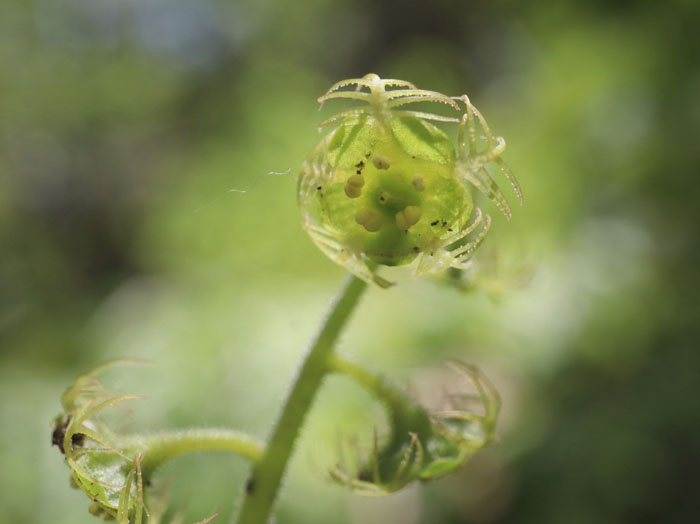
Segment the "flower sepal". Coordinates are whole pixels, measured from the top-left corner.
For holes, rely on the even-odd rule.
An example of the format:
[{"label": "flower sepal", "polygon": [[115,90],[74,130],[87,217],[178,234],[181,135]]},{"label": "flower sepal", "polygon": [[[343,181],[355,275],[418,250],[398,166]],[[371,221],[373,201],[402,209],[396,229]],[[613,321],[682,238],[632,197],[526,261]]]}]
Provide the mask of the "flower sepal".
[{"label": "flower sepal", "polygon": [[473,399],[468,395],[457,397],[450,409],[431,413],[402,391],[381,378],[373,375],[355,364],[342,361],[335,364],[336,369],[354,378],[385,404],[391,425],[389,437],[382,439],[375,433],[373,443],[370,449],[354,441],[348,441],[342,446],[343,452],[337,463],[325,475],[330,481],[341,484],[359,494],[377,496],[395,492],[415,481],[427,481],[443,477],[458,470],[468,462],[476,452],[495,441],[495,428],[500,407],[499,395],[488,379],[474,366],[458,361],[450,361],[450,367],[469,380],[476,391],[476,397],[481,405],[480,413],[465,407],[460,400]]}]

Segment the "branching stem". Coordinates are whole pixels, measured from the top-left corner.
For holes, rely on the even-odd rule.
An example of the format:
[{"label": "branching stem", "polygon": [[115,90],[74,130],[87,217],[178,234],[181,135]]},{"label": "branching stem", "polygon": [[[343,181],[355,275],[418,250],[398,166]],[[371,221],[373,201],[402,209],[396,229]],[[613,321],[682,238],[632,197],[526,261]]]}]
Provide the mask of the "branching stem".
[{"label": "branching stem", "polygon": [[339,355],[333,354],[329,360],[329,368],[333,371],[350,377],[378,399],[388,408],[391,417],[396,412],[402,410],[410,399],[393,385],[380,375],[373,373],[364,367]]},{"label": "branching stem", "polygon": [[407,434],[415,433],[422,437],[430,433],[430,422],[428,414],[424,408],[399,388],[381,375],[376,374],[359,364],[338,355],[332,355],[329,361],[329,368],[333,371],[348,376],[354,380],[382,403],[391,422],[392,435],[385,450],[388,455],[394,452],[402,445]]},{"label": "branching stem", "polygon": [[129,444],[138,449],[146,450],[141,461],[141,466],[143,473],[147,477],[164,462],[180,455],[200,451],[225,451],[237,454],[255,462],[259,461],[264,452],[264,446],[246,434],[234,430],[220,429],[192,429],[188,430],[165,432],[161,432],[150,435],[135,435],[129,438]]},{"label": "branching stem", "polygon": [[246,494],[238,520],[238,524],[263,524],[267,523],[295,442],[306,415],[325,376],[330,369],[328,364],[338,337],[367,286],[365,282],[352,275],[339,295],[310,350],[307,355],[261,459],[254,465],[246,487]]}]

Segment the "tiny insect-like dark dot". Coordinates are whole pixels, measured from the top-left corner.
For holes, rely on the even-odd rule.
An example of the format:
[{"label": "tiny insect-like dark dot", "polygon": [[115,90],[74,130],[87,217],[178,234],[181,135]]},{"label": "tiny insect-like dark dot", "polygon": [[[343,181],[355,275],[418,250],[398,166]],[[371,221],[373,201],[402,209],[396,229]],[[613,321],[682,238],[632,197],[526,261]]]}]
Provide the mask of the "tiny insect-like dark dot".
[{"label": "tiny insect-like dark dot", "polygon": [[65,434],[65,428],[62,423],[61,425],[55,428],[52,433],[52,445],[58,446],[61,453],[65,454],[63,443]]},{"label": "tiny insect-like dark dot", "polygon": [[416,253],[420,251],[419,247],[415,246],[412,248],[415,253],[416,251]]},{"label": "tiny insect-like dark dot", "polygon": [[317,189],[317,190],[321,190],[322,188],[322,186],[318,186]]},{"label": "tiny insect-like dark dot", "polygon": [[381,202],[385,201],[385,197],[383,195],[381,196],[380,197],[380,201],[383,201]]},{"label": "tiny insect-like dark dot", "polygon": [[251,478],[247,483],[246,486],[246,492],[247,494],[251,494],[254,490],[255,488],[255,484],[254,479]]},{"label": "tiny insect-like dark dot", "polygon": [[433,226],[436,226],[439,222],[440,221],[436,220],[430,223],[432,224],[429,225]]},{"label": "tiny insect-like dark dot", "polygon": [[447,230],[448,232],[452,232],[454,230],[452,228],[448,228]]},{"label": "tiny insect-like dark dot", "polygon": [[446,226],[447,222],[443,220],[442,223],[442,227]]},{"label": "tiny insect-like dark dot", "polygon": [[361,175],[361,171],[359,168],[356,172],[356,174]]},{"label": "tiny insect-like dark dot", "polygon": [[78,447],[82,447],[84,443],[85,435],[81,433],[76,433],[72,435],[71,440],[72,445]]}]

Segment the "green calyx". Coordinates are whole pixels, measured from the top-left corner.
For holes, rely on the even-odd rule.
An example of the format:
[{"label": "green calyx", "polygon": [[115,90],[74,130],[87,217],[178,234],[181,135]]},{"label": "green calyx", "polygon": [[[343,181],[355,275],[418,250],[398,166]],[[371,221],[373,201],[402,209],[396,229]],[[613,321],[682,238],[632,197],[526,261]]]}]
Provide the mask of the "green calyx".
[{"label": "green calyx", "polygon": [[[489,228],[490,218],[474,207],[469,185],[485,193],[509,217],[511,212],[507,202],[485,166],[491,162],[499,165],[520,196],[519,187],[499,157],[506,145],[502,138],[491,135],[485,122],[466,96],[456,99],[435,92],[422,90],[407,82],[381,79],[371,74],[361,78],[338,83],[319,99],[321,103],[336,98],[360,100],[369,105],[340,113],[323,122],[320,126],[336,126],[322,140],[303,164],[298,186],[298,195],[304,227],[318,247],[334,261],[346,267],[357,276],[385,287],[388,283],[376,275],[371,265],[402,266],[417,260],[415,274],[432,273],[451,267],[464,270]],[[440,102],[460,111],[459,100],[467,108],[461,119],[402,109],[409,104],[419,102]],[[460,138],[457,151],[446,134],[430,121],[460,123]],[[486,145],[479,150],[477,129],[480,125],[485,135]],[[341,90],[345,85],[357,84],[357,91]]]},{"label": "green calyx", "polygon": [[441,234],[463,227],[459,218],[471,212],[472,204],[471,196],[465,186],[450,175],[454,166],[454,153],[447,136],[437,128],[411,117],[393,118],[388,125],[388,132],[384,132],[379,122],[361,117],[344,123],[329,135],[326,146],[329,159],[336,167],[316,196],[320,220],[331,229],[345,232],[344,241],[350,250],[363,253],[370,262],[390,266],[410,264],[421,252],[429,251]]},{"label": "green calyx", "polygon": [[[198,451],[213,450],[234,452],[256,462],[262,454],[262,446],[246,435],[236,431],[215,429],[197,429],[146,434],[120,434],[112,431],[100,416],[105,410],[125,401],[144,398],[136,395],[115,396],[108,391],[97,378],[101,373],[117,365],[141,363],[138,361],[122,359],[108,362],[85,374],[80,375],[62,396],[63,412],[54,419],[52,441],[64,455],[71,474],[71,485],[82,490],[92,501],[88,511],[109,520],[115,519],[120,524],[140,524],[148,514],[146,486],[150,486],[155,471],[162,463],[178,455]],[[156,522],[152,513],[149,522]]]},{"label": "green calyx", "polygon": [[367,495],[381,495],[394,492],[414,481],[426,481],[442,477],[459,469],[478,451],[495,440],[495,427],[500,407],[500,399],[495,389],[477,368],[457,361],[450,361],[450,366],[472,384],[481,407],[476,411],[468,408],[463,400],[472,397],[465,394],[464,399],[454,398],[452,409],[432,413],[383,378],[373,374],[356,364],[335,356],[331,364],[334,371],[350,376],[373,394],[384,404],[390,423],[390,435],[382,440],[375,434],[373,446],[364,449],[357,444],[346,446],[347,450],[337,463],[327,474],[331,481],[343,484],[355,492]]}]

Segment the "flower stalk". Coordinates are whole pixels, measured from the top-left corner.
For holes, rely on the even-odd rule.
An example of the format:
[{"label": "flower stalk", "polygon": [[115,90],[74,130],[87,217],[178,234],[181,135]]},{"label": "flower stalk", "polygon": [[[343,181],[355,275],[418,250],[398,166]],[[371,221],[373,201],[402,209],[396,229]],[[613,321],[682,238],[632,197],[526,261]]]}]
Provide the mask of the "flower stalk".
[{"label": "flower stalk", "polygon": [[307,355],[280,416],[275,426],[262,458],[254,465],[246,486],[246,494],[238,519],[238,524],[260,524],[268,521],[292,451],[305,417],[308,412],[325,376],[329,371],[328,363],[333,353],[336,341],[367,286],[366,282],[352,275],[339,295]]},{"label": "flower stalk", "polygon": [[155,434],[139,435],[133,435],[125,439],[125,447],[146,450],[141,461],[141,468],[144,476],[149,477],[161,464],[179,455],[202,451],[221,451],[234,453],[248,459],[254,463],[260,460],[264,452],[264,446],[245,433],[236,430],[224,429],[202,428],[174,431],[160,432]]}]

